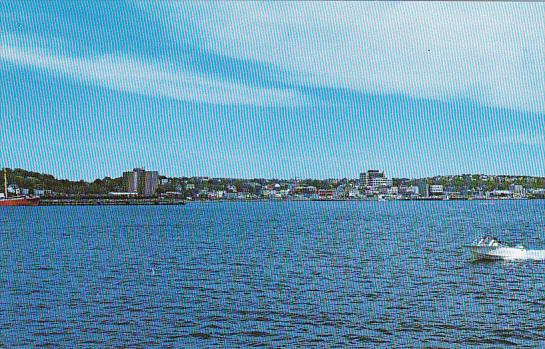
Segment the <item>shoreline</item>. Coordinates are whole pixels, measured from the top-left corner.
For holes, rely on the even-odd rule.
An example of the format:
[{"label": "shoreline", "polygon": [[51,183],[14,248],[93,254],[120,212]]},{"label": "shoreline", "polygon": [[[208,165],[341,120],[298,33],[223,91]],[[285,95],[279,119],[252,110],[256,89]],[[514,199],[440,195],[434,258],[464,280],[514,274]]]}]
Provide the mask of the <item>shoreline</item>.
[{"label": "shoreline", "polygon": [[542,200],[545,198],[457,198],[453,199],[435,198],[401,199],[391,199],[387,200],[374,198],[366,199],[222,199],[209,200],[209,199],[196,200],[162,199],[154,198],[152,199],[41,199],[38,206],[133,206],[156,205],[184,205],[194,203],[208,203],[239,202],[332,202],[376,202],[409,201],[425,202],[450,201],[482,201],[486,202],[491,201],[515,201]]}]

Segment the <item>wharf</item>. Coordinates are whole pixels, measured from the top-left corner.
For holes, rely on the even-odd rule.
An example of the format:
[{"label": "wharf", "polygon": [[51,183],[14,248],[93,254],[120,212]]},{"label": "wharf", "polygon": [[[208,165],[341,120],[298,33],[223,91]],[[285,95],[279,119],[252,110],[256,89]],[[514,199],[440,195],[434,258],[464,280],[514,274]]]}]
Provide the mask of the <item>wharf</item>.
[{"label": "wharf", "polygon": [[187,203],[183,200],[175,199],[160,199],[156,198],[144,199],[136,199],[132,198],[126,199],[72,199],[54,199],[40,199],[40,206],[82,206],[105,205],[184,205]]}]

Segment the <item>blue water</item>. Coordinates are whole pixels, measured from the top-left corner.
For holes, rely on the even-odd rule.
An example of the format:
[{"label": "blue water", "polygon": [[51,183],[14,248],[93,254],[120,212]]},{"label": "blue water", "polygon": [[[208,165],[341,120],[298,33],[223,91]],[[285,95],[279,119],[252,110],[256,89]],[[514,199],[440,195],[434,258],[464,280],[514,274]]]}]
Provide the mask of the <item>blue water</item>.
[{"label": "blue water", "polygon": [[0,347],[78,348],[93,347],[262,347],[545,347],[545,263],[532,261],[475,263],[460,246],[490,232],[509,242],[545,249],[545,201],[452,202],[310,202],[194,203],[184,206],[158,206],[1,208],[0,217]]}]

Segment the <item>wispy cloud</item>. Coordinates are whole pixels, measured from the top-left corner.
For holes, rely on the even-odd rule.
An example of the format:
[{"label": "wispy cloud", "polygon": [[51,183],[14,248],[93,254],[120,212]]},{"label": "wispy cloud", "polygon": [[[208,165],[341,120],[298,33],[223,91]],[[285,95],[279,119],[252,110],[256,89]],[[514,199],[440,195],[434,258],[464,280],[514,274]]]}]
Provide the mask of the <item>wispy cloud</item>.
[{"label": "wispy cloud", "polygon": [[[167,14],[177,13],[177,17],[170,17],[166,24],[175,30],[192,25],[202,38],[204,47],[218,54],[234,58],[262,62],[292,73],[293,82],[311,86],[352,89],[368,93],[402,94],[414,97],[445,100],[456,99],[471,99],[486,105],[541,112],[545,112],[545,45],[545,5],[538,3],[321,3],[310,2],[296,3],[229,2],[207,3],[197,5],[184,3],[160,4],[168,7]],[[164,7],[156,13],[166,13]]]},{"label": "wispy cloud", "polygon": [[491,136],[484,137],[483,140],[487,143],[495,144],[500,145],[522,145],[541,146],[545,146],[545,134],[537,131],[520,131],[512,130],[510,131],[504,131],[498,132]]},{"label": "wispy cloud", "polygon": [[119,54],[77,55],[57,52],[38,43],[48,40],[44,38],[23,38],[5,33],[0,35],[0,60],[21,66],[37,69],[83,82],[115,90],[151,96],[169,97],[177,100],[221,104],[271,106],[296,105],[304,101],[304,96],[294,90],[253,86],[233,81],[225,81],[216,77],[189,71],[179,68],[176,61],[168,62],[147,60]]}]

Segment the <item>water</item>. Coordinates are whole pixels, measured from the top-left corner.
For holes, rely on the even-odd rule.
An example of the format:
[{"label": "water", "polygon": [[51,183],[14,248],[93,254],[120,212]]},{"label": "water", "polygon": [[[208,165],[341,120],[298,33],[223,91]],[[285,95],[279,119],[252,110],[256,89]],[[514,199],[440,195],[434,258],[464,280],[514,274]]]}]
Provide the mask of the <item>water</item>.
[{"label": "water", "polygon": [[195,203],[184,206],[68,207],[4,208],[0,211],[0,347],[78,348],[93,347],[304,347],[543,347],[545,343],[545,262],[528,261],[476,263],[459,247],[491,231],[504,241],[545,249],[545,201],[470,202],[311,202]]}]

